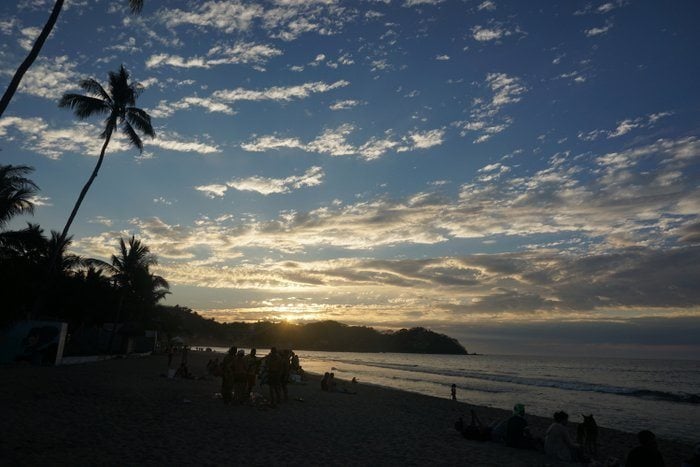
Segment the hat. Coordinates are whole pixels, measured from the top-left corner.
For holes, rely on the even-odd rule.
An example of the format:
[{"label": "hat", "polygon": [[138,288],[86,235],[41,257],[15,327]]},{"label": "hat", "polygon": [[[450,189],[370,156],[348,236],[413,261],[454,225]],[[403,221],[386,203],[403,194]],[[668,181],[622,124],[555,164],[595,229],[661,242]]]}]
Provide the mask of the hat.
[{"label": "hat", "polygon": [[514,414],[521,416],[524,416],[525,412],[525,407],[523,404],[519,404],[519,403],[514,405],[513,410]]}]

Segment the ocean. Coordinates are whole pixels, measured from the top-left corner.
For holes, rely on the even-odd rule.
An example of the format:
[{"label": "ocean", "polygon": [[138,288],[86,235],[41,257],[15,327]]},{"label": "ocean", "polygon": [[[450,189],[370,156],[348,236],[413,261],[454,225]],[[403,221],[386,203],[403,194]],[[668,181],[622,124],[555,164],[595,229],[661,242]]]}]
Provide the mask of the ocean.
[{"label": "ocean", "polygon": [[[692,443],[700,441],[700,361],[670,360],[482,355],[459,356],[386,353],[349,353],[296,350],[304,370],[321,374],[332,370],[341,379],[357,378],[359,382],[389,387],[449,399],[451,383],[457,384],[457,400],[479,405],[509,409],[516,403],[524,404],[528,413],[549,417],[557,410],[566,410],[572,422],[579,422],[582,414],[593,414],[599,425],[635,433],[642,429],[650,429],[660,436]],[[265,355],[267,351],[259,351],[257,355]]]}]

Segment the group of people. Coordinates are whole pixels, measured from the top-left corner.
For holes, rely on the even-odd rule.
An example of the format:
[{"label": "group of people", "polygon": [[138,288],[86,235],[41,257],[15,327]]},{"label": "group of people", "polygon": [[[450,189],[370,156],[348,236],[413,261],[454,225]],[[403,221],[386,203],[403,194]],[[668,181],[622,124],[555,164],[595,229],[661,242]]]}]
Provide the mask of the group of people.
[{"label": "group of people", "polygon": [[251,349],[247,356],[244,350],[233,346],[220,363],[218,359],[212,360],[207,364],[207,371],[213,376],[222,378],[221,394],[225,404],[242,404],[252,400],[253,390],[258,381],[269,386],[269,403],[273,408],[282,401],[288,401],[288,392],[287,385],[293,373],[303,378],[303,370],[300,365],[298,356],[290,349],[279,351],[273,346],[265,357],[259,359],[256,355],[256,349]]},{"label": "group of people", "polygon": [[[596,453],[597,427],[591,415],[579,426],[578,440],[574,441],[567,427],[568,415],[565,411],[557,411],[553,417],[553,422],[547,430],[544,439],[534,437],[530,432],[525,417],[525,407],[521,404],[516,404],[510,417],[502,420],[490,426],[483,424],[476,413],[471,409],[471,422],[467,426],[461,416],[454,426],[467,439],[499,442],[510,447],[543,451],[553,459],[566,462],[591,462],[591,455]],[[655,435],[650,431],[644,430],[638,433],[639,445],[628,453],[625,467],[665,467],[663,457],[657,446]],[[694,457],[685,463],[684,467],[700,467],[700,443],[695,448]],[[623,465],[615,459],[610,459],[605,465],[609,467],[618,467]]]}]

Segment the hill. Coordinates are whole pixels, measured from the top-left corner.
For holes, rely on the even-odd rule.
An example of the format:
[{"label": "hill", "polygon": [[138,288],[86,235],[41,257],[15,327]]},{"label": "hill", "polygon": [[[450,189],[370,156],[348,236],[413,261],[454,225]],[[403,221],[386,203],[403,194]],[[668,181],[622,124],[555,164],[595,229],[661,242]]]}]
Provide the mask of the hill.
[{"label": "hill", "polygon": [[298,324],[285,322],[227,323],[220,323],[212,319],[205,318],[190,309],[178,306],[172,307],[162,306],[160,310],[160,327],[171,337],[178,335],[187,338],[189,344],[196,346],[230,346],[267,348],[273,346],[279,346],[295,349],[358,352],[387,352],[467,355],[467,351],[457,340],[422,327],[392,331],[380,331],[364,326],[350,326],[334,321],[326,321]]}]

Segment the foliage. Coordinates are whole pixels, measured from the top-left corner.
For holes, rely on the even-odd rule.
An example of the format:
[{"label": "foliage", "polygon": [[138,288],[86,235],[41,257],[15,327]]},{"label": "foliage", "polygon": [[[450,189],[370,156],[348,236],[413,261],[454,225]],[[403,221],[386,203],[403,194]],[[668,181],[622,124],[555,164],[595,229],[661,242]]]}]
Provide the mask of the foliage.
[{"label": "foliage", "polygon": [[161,318],[161,328],[169,338],[176,336],[187,337],[191,345],[228,347],[232,345],[263,348],[276,347],[310,350],[373,352],[430,353],[443,354],[468,354],[457,340],[421,327],[400,330],[395,332],[380,332],[370,327],[360,326],[350,326],[334,321],[325,321],[301,324],[262,321],[254,323],[237,322],[224,324],[206,318],[187,308],[177,306],[173,307],[161,307],[159,314]]},{"label": "foliage", "polygon": [[26,213],[33,214],[33,207],[32,198],[38,189],[37,185],[25,176],[33,171],[32,167],[21,165],[17,166],[9,165],[0,165],[0,227],[3,227],[14,216]]}]

